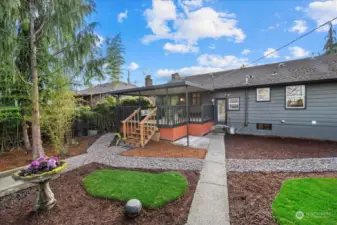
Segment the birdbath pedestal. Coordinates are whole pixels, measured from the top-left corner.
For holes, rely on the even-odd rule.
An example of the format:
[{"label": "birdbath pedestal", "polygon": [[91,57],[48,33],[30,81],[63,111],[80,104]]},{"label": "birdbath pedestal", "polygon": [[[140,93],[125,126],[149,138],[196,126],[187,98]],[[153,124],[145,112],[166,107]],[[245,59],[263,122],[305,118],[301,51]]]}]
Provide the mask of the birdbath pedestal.
[{"label": "birdbath pedestal", "polygon": [[61,175],[59,174],[67,165],[67,163],[63,162],[63,164],[59,167],[54,170],[45,173],[39,174],[33,174],[30,176],[20,176],[20,171],[12,175],[13,179],[31,183],[36,184],[38,185],[38,189],[36,201],[33,211],[44,210],[50,210],[56,204],[56,200],[54,196],[54,194],[50,188],[49,181],[57,178]]},{"label": "birdbath pedestal", "polygon": [[35,205],[33,211],[44,210],[50,210],[56,204],[56,200],[53,193],[50,188],[49,181],[57,178],[61,175],[57,174],[53,174],[55,175],[50,175],[38,178],[27,182],[30,182],[38,185],[38,191]]}]

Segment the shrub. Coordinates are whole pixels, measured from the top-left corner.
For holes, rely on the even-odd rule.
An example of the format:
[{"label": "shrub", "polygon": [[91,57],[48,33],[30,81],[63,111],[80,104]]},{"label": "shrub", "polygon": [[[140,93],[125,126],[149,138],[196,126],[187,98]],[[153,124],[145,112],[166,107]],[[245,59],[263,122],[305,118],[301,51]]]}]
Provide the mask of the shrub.
[{"label": "shrub", "polygon": [[[120,105],[125,106],[138,106],[139,104],[139,97],[134,97],[129,96],[121,98]],[[141,97],[141,106],[145,108],[147,108],[152,107],[152,104],[149,99],[145,97]]]}]

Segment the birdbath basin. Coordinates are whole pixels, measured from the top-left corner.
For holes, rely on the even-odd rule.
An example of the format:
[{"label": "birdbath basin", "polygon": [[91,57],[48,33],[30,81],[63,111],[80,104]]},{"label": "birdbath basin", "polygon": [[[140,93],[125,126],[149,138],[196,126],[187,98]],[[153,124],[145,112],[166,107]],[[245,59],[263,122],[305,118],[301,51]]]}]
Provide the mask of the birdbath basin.
[{"label": "birdbath basin", "polygon": [[36,174],[22,175],[25,174],[25,170],[28,170],[29,167],[23,170],[21,170],[13,174],[12,175],[13,179],[31,183],[36,184],[38,185],[38,189],[36,201],[33,211],[44,210],[50,210],[56,204],[56,200],[52,191],[49,184],[49,181],[57,178],[61,175],[59,173],[67,167],[67,163],[63,161],[59,161],[59,166],[46,172],[40,173],[41,174]]}]

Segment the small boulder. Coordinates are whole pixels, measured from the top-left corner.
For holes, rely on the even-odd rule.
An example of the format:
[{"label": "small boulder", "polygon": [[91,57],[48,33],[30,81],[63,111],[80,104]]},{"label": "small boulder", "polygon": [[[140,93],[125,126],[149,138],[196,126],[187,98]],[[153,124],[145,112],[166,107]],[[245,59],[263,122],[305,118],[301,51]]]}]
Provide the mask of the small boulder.
[{"label": "small boulder", "polygon": [[126,203],[124,208],[125,214],[126,216],[131,217],[135,217],[139,215],[141,211],[142,207],[142,206],[141,202],[137,199],[132,199],[130,200]]}]

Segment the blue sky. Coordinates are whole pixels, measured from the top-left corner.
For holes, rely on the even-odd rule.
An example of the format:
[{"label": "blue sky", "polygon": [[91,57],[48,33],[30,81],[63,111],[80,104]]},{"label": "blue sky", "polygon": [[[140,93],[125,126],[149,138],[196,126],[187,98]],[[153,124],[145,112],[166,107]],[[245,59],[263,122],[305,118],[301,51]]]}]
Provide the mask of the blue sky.
[{"label": "blue sky", "polygon": [[[257,1],[251,0],[118,0],[96,0],[96,13],[89,19],[100,23],[95,32],[103,38],[121,33],[126,52],[125,56],[126,62],[125,69],[129,68],[131,73],[131,81],[140,86],[144,84],[144,73],[152,75],[155,84],[165,83],[173,72],[178,72],[182,75],[189,75],[235,68],[248,63],[281,46],[330,19],[337,16],[337,0],[261,0]],[[316,55],[323,50],[326,29],[321,29],[277,53],[260,62],[260,64],[283,61],[311,56],[313,51]]]}]

